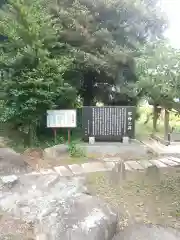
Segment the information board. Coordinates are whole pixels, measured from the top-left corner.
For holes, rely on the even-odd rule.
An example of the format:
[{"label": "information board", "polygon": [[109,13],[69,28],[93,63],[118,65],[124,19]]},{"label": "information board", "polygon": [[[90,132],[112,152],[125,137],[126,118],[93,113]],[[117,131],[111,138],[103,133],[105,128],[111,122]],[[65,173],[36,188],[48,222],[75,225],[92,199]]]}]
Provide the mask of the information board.
[{"label": "information board", "polygon": [[48,110],[47,113],[47,127],[50,128],[75,128],[76,126],[76,110]]},{"label": "information board", "polygon": [[120,106],[106,106],[104,107],[83,107],[83,113],[82,118],[83,126],[84,140],[87,141],[89,137],[95,137],[96,140],[103,141],[121,141],[123,136],[127,136],[130,138],[134,138],[135,124],[135,115],[136,109],[135,107],[127,106],[124,107]]}]

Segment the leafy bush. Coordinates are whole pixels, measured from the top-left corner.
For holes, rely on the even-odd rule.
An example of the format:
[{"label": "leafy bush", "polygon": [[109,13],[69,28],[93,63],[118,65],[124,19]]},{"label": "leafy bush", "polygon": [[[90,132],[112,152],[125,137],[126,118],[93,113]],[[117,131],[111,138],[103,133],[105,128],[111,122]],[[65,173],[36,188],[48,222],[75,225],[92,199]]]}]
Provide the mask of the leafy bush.
[{"label": "leafy bush", "polygon": [[82,148],[77,145],[77,143],[73,142],[69,144],[69,148],[68,149],[71,157],[85,157],[85,152]]}]

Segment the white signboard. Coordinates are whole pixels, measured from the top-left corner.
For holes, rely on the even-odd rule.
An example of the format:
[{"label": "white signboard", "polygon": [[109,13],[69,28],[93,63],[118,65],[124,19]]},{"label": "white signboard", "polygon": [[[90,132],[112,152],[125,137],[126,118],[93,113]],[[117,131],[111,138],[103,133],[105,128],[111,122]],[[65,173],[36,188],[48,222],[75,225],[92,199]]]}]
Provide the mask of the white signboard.
[{"label": "white signboard", "polygon": [[76,126],[76,110],[48,110],[47,113],[47,127],[50,128],[75,128]]}]

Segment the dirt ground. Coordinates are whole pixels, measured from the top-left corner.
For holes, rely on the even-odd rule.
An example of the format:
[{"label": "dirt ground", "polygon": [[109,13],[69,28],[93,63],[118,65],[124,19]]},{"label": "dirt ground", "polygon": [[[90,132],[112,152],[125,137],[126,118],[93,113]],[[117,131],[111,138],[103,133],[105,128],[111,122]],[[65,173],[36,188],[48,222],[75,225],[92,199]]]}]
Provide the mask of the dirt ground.
[{"label": "dirt ground", "polygon": [[[83,157],[70,157],[70,155],[68,153],[61,156],[57,159],[52,160],[52,159],[47,160],[43,159],[43,149],[37,148],[35,149],[27,149],[23,154],[23,155],[28,157],[28,158],[26,162],[34,169],[45,168],[51,168],[57,166],[63,166],[71,164],[80,164],[82,163],[95,161],[95,162],[99,161],[102,162],[103,160],[102,155],[101,157],[96,155],[96,154]],[[140,160],[144,160],[145,158],[144,156],[136,158],[134,158],[133,154],[129,153],[130,154],[125,154],[121,153],[123,154],[107,155],[105,155],[104,158],[109,159],[122,159],[125,161],[132,160],[130,161]],[[146,159],[155,159],[155,155],[150,152],[148,152],[146,156]]]},{"label": "dirt ground", "polygon": [[29,222],[29,224],[19,219],[16,219],[10,216],[6,213],[1,213],[0,218],[0,240],[33,240],[35,239],[33,227]]},{"label": "dirt ground", "polygon": [[70,155],[68,153],[63,155],[56,159],[47,159],[43,159],[43,149],[38,149],[27,149],[23,154],[23,155],[28,157],[26,161],[32,168],[37,170],[41,168],[47,169],[45,168],[51,168],[57,166],[65,166],[71,164],[79,164],[92,161],[98,161],[94,158],[83,157],[70,157]]},{"label": "dirt ground", "polygon": [[162,170],[159,172],[149,174],[148,172],[135,172],[137,173],[129,172],[126,175],[126,180],[122,180],[118,183],[112,182],[112,177],[110,173],[98,173],[90,174],[87,178],[88,185],[91,193],[96,195],[104,199],[119,213],[119,228],[121,229],[131,224],[136,223],[149,223],[156,224],[164,226],[168,226],[180,229],[180,168],[174,168],[170,169]]}]

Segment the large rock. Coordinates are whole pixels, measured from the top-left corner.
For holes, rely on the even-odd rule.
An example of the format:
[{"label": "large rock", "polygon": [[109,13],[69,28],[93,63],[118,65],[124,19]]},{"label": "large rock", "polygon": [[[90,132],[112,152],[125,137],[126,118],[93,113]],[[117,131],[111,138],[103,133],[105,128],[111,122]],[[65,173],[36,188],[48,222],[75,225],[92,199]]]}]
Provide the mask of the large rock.
[{"label": "large rock", "polygon": [[[26,175],[18,177],[18,180],[14,181],[14,184],[9,187],[1,184],[0,199],[0,210],[7,213],[17,221],[17,219],[21,219],[24,223],[29,224],[33,227],[34,234],[36,239],[57,240],[106,240],[111,240],[115,233],[117,221],[117,215],[103,202],[97,198],[86,193],[86,189],[83,184],[82,178],[76,178],[68,179],[59,177],[57,174],[39,175],[26,174]],[[3,182],[5,178],[1,178],[1,182]]]},{"label": "large rock", "polygon": [[125,230],[121,232],[116,236],[112,239],[115,240],[156,240],[179,240],[180,238],[180,233],[175,230],[171,228],[164,228],[159,226],[149,225],[142,225],[136,224],[129,227],[125,228]]},{"label": "large rock", "polygon": [[20,154],[15,152],[13,149],[7,148],[0,148],[0,175],[5,175],[17,173],[24,173],[32,170],[30,168],[28,165],[25,161],[25,157]]},{"label": "large rock", "polygon": [[55,146],[44,149],[43,158],[46,159],[57,159],[61,157],[63,155],[68,154],[68,145],[64,144],[59,144],[61,145],[55,145]]}]

